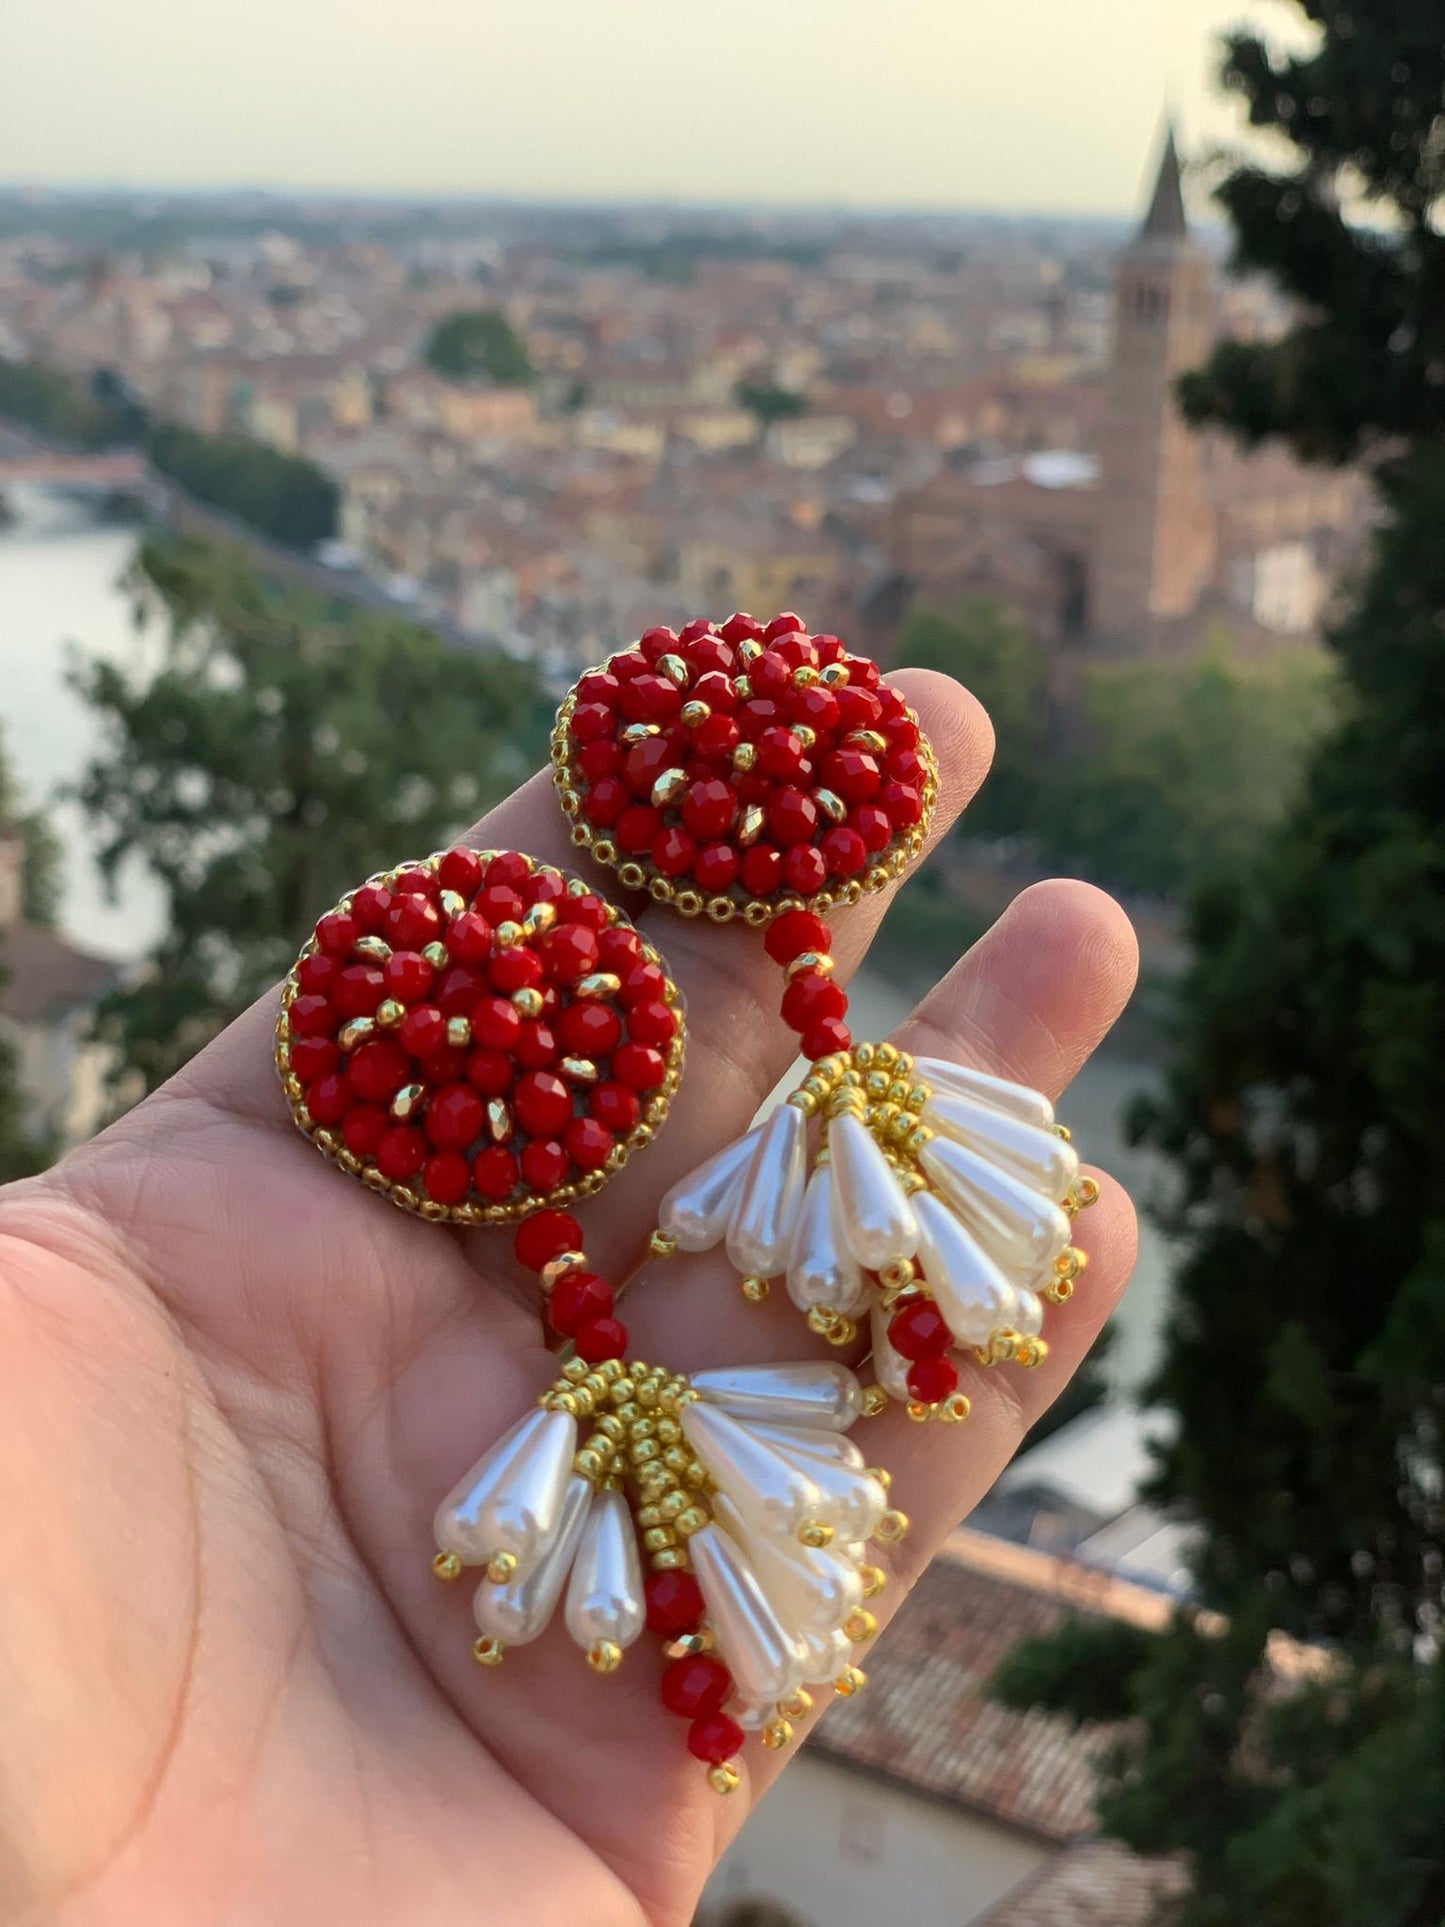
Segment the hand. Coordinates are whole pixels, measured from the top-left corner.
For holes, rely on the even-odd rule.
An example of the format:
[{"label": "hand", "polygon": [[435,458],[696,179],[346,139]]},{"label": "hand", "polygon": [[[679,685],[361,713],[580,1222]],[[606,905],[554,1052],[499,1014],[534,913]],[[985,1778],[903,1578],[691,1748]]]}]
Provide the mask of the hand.
[{"label": "hand", "polygon": [[[559,1629],[485,1674],[473,1663],[467,1589],[438,1586],[429,1569],[432,1508],[456,1478],[526,1408],[553,1369],[541,1340],[535,1289],[497,1230],[458,1234],[407,1218],[327,1166],[290,1124],[270,1060],[275,999],[265,998],[156,1095],[45,1176],[0,1192],[0,1494],[8,1556],[0,1603],[0,1918],[43,1923],[431,1923],[683,1927],[712,1863],[781,1762],[750,1745],[740,1790],[719,1798],[656,1697],[658,1666],[645,1640],[613,1677],[594,1677]],[[897,1039],[1058,1093],[1118,1015],[1134,980],[1133,936],[1117,906],[1085,885],[1058,882],[1029,889],[921,1005]],[[617,1275],[637,1259],[665,1187],[745,1124],[793,1054],[776,1012],[778,983],[755,931],[698,925],[649,907],[643,919],[688,997],[691,1039],[684,1085],[658,1141],[584,1210],[589,1255]],[[886,1613],[1074,1372],[1122,1288],[1133,1257],[1133,1219],[1124,1195],[1104,1179],[1101,1201],[1078,1222],[1091,1263],[1074,1301],[1047,1315],[1050,1358],[1038,1371],[964,1369],[973,1417],[957,1430],[914,1426],[897,1410],[867,1424],[867,1454],[894,1471],[893,1497],[914,1521],[878,1605]],[[637,1354],[680,1367],[818,1351],[789,1305],[747,1306],[721,1258],[675,1259],[643,1275],[624,1303]],[[947,679],[918,672],[899,677],[937,746],[946,783],[934,833],[945,830],[986,771],[992,736],[980,707]],[[545,777],[536,777],[472,834],[478,846],[514,847],[572,869],[575,858]],[[873,898],[835,919],[840,971],[857,966],[886,904]]]}]

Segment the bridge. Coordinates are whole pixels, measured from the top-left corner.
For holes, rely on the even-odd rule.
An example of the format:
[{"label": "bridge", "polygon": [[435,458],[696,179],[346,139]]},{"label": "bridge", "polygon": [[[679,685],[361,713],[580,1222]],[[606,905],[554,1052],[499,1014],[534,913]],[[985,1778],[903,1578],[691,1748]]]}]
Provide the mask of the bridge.
[{"label": "bridge", "polygon": [[140,488],[147,477],[145,457],[136,451],[118,451],[83,454],[36,448],[11,453],[0,447],[0,488],[14,484],[123,490]]}]

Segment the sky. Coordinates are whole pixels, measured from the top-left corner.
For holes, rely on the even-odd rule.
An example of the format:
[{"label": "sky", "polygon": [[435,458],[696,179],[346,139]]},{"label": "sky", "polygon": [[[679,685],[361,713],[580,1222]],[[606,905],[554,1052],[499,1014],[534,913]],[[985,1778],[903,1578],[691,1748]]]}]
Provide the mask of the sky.
[{"label": "sky", "polygon": [[0,0],[0,182],[202,187],[253,185],[519,196],[944,206],[1119,213],[1137,205],[1167,104],[1195,153],[1231,134],[1238,122],[1212,86],[1216,35],[1238,21],[1288,26],[1293,9],[1270,0],[284,0],[281,0]]}]

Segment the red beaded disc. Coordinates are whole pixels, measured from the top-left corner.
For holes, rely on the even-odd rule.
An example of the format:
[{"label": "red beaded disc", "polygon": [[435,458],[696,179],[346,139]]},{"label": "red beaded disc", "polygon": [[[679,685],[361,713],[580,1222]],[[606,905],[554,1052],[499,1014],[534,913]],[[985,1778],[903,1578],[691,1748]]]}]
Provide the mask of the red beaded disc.
[{"label": "red beaded disc", "polygon": [[514,852],[450,851],[372,879],[323,916],[284,985],[275,1056],[295,1122],[329,1157],[401,1206],[433,1219],[475,1223],[509,1220],[596,1191],[661,1124],[678,1083],[683,1052],[682,1002],[658,955],[622,914],[577,879]]},{"label": "red beaded disc", "polygon": [[621,881],[689,914],[759,923],[802,904],[819,911],[882,887],[919,853],[938,793],[932,749],[898,691],[885,684],[872,660],[849,653],[836,637],[811,634],[789,613],[763,625],[736,615],[720,625],[691,622],[677,635],[658,628],[582,677],[562,705],[553,739],[554,774],[575,842],[618,871]]}]

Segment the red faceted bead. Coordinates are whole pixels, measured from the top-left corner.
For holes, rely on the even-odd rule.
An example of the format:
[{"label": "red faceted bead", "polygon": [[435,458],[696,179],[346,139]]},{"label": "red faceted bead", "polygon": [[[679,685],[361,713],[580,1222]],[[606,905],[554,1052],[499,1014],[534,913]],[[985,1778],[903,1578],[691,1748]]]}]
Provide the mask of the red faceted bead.
[{"label": "red faceted bead", "polygon": [[567,881],[560,872],[550,867],[541,867],[532,873],[520,886],[520,891],[528,905],[543,903],[559,904],[567,894]]},{"label": "red faceted bead", "polygon": [[411,866],[397,872],[393,886],[394,895],[418,895],[434,902],[439,893],[439,885],[433,873],[423,867]]},{"label": "red faceted bead", "polygon": [[333,1127],[342,1120],[352,1100],[352,1094],[345,1076],[336,1072],[320,1077],[306,1092],[306,1106],[314,1122],[323,1127]]},{"label": "red faceted bead", "polygon": [[328,999],[320,996],[303,994],[295,997],[289,1007],[288,1026],[293,1035],[300,1037],[329,1035],[336,1027],[336,1012]]},{"label": "red faceted bead", "polygon": [[880,801],[894,827],[900,830],[914,827],[921,819],[923,811],[919,791],[911,785],[890,780],[881,791]]},{"label": "red faceted bead", "polygon": [[764,625],[756,618],[745,612],[733,612],[720,627],[719,632],[723,639],[733,644],[746,640],[761,640],[765,633]]},{"label": "red faceted bead", "polygon": [[627,753],[623,767],[623,774],[627,784],[638,797],[645,798],[649,796],[658,778],[678,760],[678,752],[669,736],[657,735],[633,746]]},{"label": "red faceted bead", "polygon": [[583,1325],[612,1314],[614,1302],[612,1289],[602,1277],[590,1271],[578,1270],[567,1273],[556,1282],[549,1299],[548,1314],[553,1327],[562,1335],[570,1337]]},{"label": "red faceted bead", "polygon": [[768,653],[757,659],[749,667],[748,673],[750,684],[755,696],[764,697],[780,697],[791,685],[791,667],[779,653]]},{"label": "red faceted bead", "polygon": [[881,707],[876,697],[868,690],[851,681],[851,683],[835,692],[838,710],[837,727],[840,733],[845,734],[874,727],[881,718]]},{"label": "red faceted bead", "polygon": [[611,1066],[614,1077],[636,1091],[647,1092],[662,1084],[665,1073],[664,1059],[656,1049],[634,1042],[629,1042],[618,1047],[613,1056]]},{"label": "red faceted bead", "polygon": [[485,883],[488,888],[506,888],[514,891],[520,888],[533,873],[532,864],[526,856],[516,851],[501,851],[491,858],[486,867]]},{"label": "red faceted bead", "polygon": [[784,725],[785,718],[780,704],[772,699],[755,697],[743,705],[738,714],[739,725],[748,740],[756,741],[767,728]]},{"label": "red faceted bead", "polygon": [[329,1038],[318,1036],[296,1038],[290,1049],[290,1069],[303,1085],[309,1085],[339,1068],[340,1052],[338,1046]]},{"label": "red faceted bead", "polygon": [[915,748],[896,748],[889,751],[887,759],[887,769],[891,778],[920,790],[926,778],[927,771],[922,757]]},{"label": "red faceted bead", "polygon": [[661,1049],[675,1036],[678,1026],[676,1014],[662,1001],[640,1002],[628,1010],[627,1027],[630,1038],[636,1042]]},{"label": "red faceted bead", "polygon": [[881,673],[876,663],[869,658],[851,655],[844,656],[844,664],[848,669],[851,682],[871,692],[878,689],[881,681]]},{"label": "red faceted bead", "polygon": [[657,1636],[668,1639],[680,1637],[696,1629],[704,1615],[705,1605],[698,1581],[692,1572],[684,1570],[663,1570],[649,1573],[644,1581],[645,1623],[648,1630]]},{"label": "red faceted bead", "polygon": [[529,1071],[548,1069],[555,1064],[558,1056],[557,1039],[550,1025],[538,1020],[524,1020],[511,1056],[518,1066]]},{"label": "red faceted bead", "polygon": [[842,1018],[847,1008],[847,997],[842,987],[832,976],[809,970],[794,978],[784,989],[781,1006],[783,1020],[792,1028],[801,1032],[830,1017]]},{"label": "red faceted bead", "polygon": [[403,1019],[397,1033],[401,1044],[412,1056],[424,1060],[432,1057],[446,1045],[446,1017],[435,1005],[421,1005],[410,1010]]},{"label": "red faceted bead", "polygon": [[812,837],[817,824],[817,807],[809,795],[795,788],[785,788],[776,792],[766,810],[769,834],[779,844],[785,846],[807,841]]},{"label": "red faceted bead", "polygon": [[564,1251],[579,1250],[582,1244],[582,1231],[576,1219],[566,1212],[554,1209],[545,1209],[533,1213],[523,1220],[515,1235],[514,1249],[517,1260],[530,1270],[540,1272],[545,1265]]},{"label": "red faceted bead", "polygon": [[357,1158],[368,1159],[373,1158],[377,1147],[390,1125],[389,1116],[378,1104],[355,1104],[346,1113],[342,1127],[342,1137],[348,1150]]},{"label": "red faceted bead", "polygon": [[556,1140],[539,1140],[525,1144],[520,1153],[520,1169],[523,1182],[532,1193],[543,1194],[553,1191],[565,1181],[569,1171],[569,1160],[561,1143]]},{"label": "red faceted bead", "polygon": [[707,778],[692,784],[683,797],[682,815],[685,826],[694,837],[703,841],[713,841],[724,837],[731,828],[736,812],[735,796],[727,784],[718,778]]},{"label": "red faceted bead", "polygon": [[713,633],[714,626],[708,618],[698,617],[689,620],[679,632],[676,639],[678,643],[684,645],[695,642]]},{"label": "red faceted bead", "polygon": [[594,1086],[589,1096],[588,1111],[616,1137],[626,1137],[637,1126],[641,1115],[641,1102],[636,1092],[620,1081],[610,1080]]},{"label": "red faceted bead", "polygon": [[952,1342],[952,1336],[935,1302],[927,1297],[916,1297],[903,1304],[894,1312],[887,1329],[889,1341],[900,1355],[910,1361],[939,1356],[948,1350]]},{"label": "red faceted bead", "polygon": [[561,1078],[548,1071],[533,1069],[519,1079],[512,1098],[512,1110],[518,1122],[530,1138],[549,1138],[561,1134],[573,1116],[572,1093]]},{"label": "red faceted bead", "polygon": [[734,1758],[744,1744],[744,1732],[740,1725],[729,1716],[719,1711],[694,1720],[688,1731],[687,1744],[693,1756],[707,1764],[720,1765]]},{"label": "red faceted bead", "polygon": [[476,1043],[495,1050],[506,1051],[515,1046],[520,1033],[522,1020],[518,1011],[507,999],[495,996],[483,996],[472,1008],[470,1020],[473,1039]]},{"label": "red faceted bead", "polygon": [[588,1364],[598,1364],[608,1359],[624,1357],[627,1346],[627,1332],[625,1326],[614,1317],[602,1317],[581,1326],[574,1335],[573,1340],[576,1355]]},{"label": "red faceted bead", "polygon": [[783,878],[783,865],[782,852],[773,845],[758,843],[744,851],[740,863],[740,876],[743,887],[752,897],[765,898],[775,893],[781,886]]},{"label": "red faceted bead", "polygon": [[517,922],[523,917],[526,907],[516,885],[512,883],[493,881],[489,875],[488,883],[476,898],[474,907],[494,929],[503,922]]},{"label": "red faceted bead", "polygon": [[633,805],[625,811],[616,826],[615,840],[619,849],[626,855],[636,856],[648,852],[661,823],[660,814],[648,805]]},{"label": "red faceted bead", "polygon": [[665,1707],[674,1714],[691,1719],[718,1712],[733,1691],[733,1679],[726,1666],[712,1654],[695,1654],[676,1659],[664,1670],[660,1684],[660,1696]]},{"label": "red faceted bead", "polygon": [[726,842],[714,842],[699,849],[693,863],[692,874],[697,888],[707,895],[723,894],[730,889],[738,874],[739,862],[737,852]]},{"label": "red faceted bead", "polygon": [[462,849],[451,849],[444,854],[438,867],[438,880],[442,888],[452,891],[469,900],[480,886],[482,874],[481,860],[473,851]]},{"label": "red faceted bead", "polygon": [[609,908],[602,898],[591,892],[568,897],[566,907],[565,922],[581,926],[598,935],[609,925]]},{"label": "red faceted bead", "polygon": [[537,949],[547,976],[556,984],[570,984],[596,970],[598,955],[597,934],[578,923],[571,922],[554,927],[537,940]]},{"label": "red faceted bead", "polygon": [[483,916],[472,910],[468,910],[455,917],[446,930],[445,945],[449,955],[454,961],[465,964],[484,963],[490,955],[492,942],[492,928]]},{"label": "red faceted bead", "polygon": [[785,965],[806,951],[825,955],[831,952],[831,932],[822,918],[807,910],[797,909],[785,912],[769,924],[764,940],[765,953],[776,963]]},{"label": "red faceted bead", "polygon": [[420,1170],[428,1155],[429,1147],[424,1133],[418,1128],[394,1124],[379,1141],[374,1155],[376,1167],[388,1180],[398,1183],[408,1183]]},{"label": "red faceted bead", "polygon": [[363,933],[376,934],[383,929],[387,913],[392,904],[392,893],[383,886],[378,884],[366,884],[353,893],[351,901],[351,913]]},{"label": "red faceted bead", "polygon": [[783,876],[788,888],[803,895],[810,895],[823,888],[827,875],[827,865],[820,849],[811,843],[798,843],[787,849],[783,856]]},{"label": "red faceted bead", "polygon": [[372,965],[353,964],[340,971],[332,996],[333,1003],[340,1017],[347,1018],[372,1015],[386,994],[382,970]]},{"label": "red faceted bead", "polygon": [[853,1034],[842,1018],[825,1018],[801,1035],[800,1054],[811,1062],[850,1049]]},{"label": "red faceted bead", "polygon": [[664,724],[673,721],[680,712],[682,698],[678,686],[665,676],[648,673],[633,678],[623,686],[619,696],[619,711],[628,721]]},{"label": "red faceted bead", "polygon": [[399,951],[393,953],[382,968],[384,987],[387,996],[409,1005],[418,1002],[430,989],[434,975],[433,966],[417,952]]},{"label": "red faceted bead", "polygon": [[631,799],[627,785],[615,776],[604,776],[593,784],[584,796],[582,806],[588,820],[594,827],[610,829],[615,827],[629,806]]},{"label": "red faceted bead", "polygon": [[779,782],[792,783],[797,779],[804,760],[804,749],[802,741],[791,729],[781,726],[773,726],[763,731],[757,743],[756,767],[765,775]]},{"label": "red faceted bead", "polygon": [[569,1005],[560,1012],[555,1025],[556,1036],[561,1047],[568,1054],[594,1059],[608,1056],[622,1035],[622,1023],[616,1011],[606,1004],[591,1002],[581,1002]]},{"label": "red faceted bead", "polygon": [[515,1068],[510,1058],[501,1052],[485,1048],[478,1048],[471,1051],[466,1060],[465,1073],[469,1082],[486,1098],[500,1096],[510,1090],[515,1077]]},{"label": "red faceted bead", "polygon": [[445,1017],[468,1015],[478,996],[487,989],[487,980],[477,968],[458,964],[452,966],[443,973],[434,988],[433,1000]]},{"label": "red faceted bead", "polygon": [[575,757],[576,768],[587,783],[594,783],[605,777],[617,776],[622,769],[623,755],[621,745],[609,739],[599,739],[581,746]]},{"label": "red faceted bead", "polygon": [[872,754],[860,748],[845,745],[832,753],[824,761],[821,768],[822,782],[848,804],[865,803],[877,794],[883,779],[877,760]]},{"label": "red faceted bead", "polygon": [[624,923],[598,932],[598,958],[599,968],[619,975],[641,956],[642,945],[637,932]]},{"label": "red faceted bead", "polygon": [[306,994],[326,996],[333,991],[341,972],[341,965],[337,957],[321,952],[314,952],[298,960],[295,973],[299,990]]},{"label": "red faceted bead", "polygon": [[869,854],[877,854],[887,848],[893,837],[893,825],[886,811],[878,805],[868,804],[859,807],[850,814],[849,824],[857,830]]},{"label": "red faceted bead", "polygon": [[793,722],[807,725],[820,737],[829,736],[836,729],[838,721],[837,699],[833,691],[825,685],[816,683],[803,688],[792,690],[787,699],[788,714]]},{"label": "red faceted bead", "polygon": [[563,1139],[568,1155],[579,1169],[588,1172],[599,1169],[605,1164],[614,1147],[613,1134],[599,1120],[589,1117],[575,1117],[567,1127]]},{"label": "red faceted bead", "polygon": [[344,912],[334,911],[322,916],[315,928],[316,939],[321,951],[331,956],[342,956],[349,955],[360,932],[357,917]]},{"label": "red faceted bead", "polygon": [[574,707],[569,726],[570,733],[575,742],[586,743],[610,736],[614,727],[614,710],[603,703],[583,703]]},{"label": "red faceted bead", "polygon": [[540,958],[529,948],[519,945],[513,945],[496,952],[489,961],[488,974],[492,987],[501,994],[510,997],[518,990],[537,986],[543,979],[543,968]]},{"label": "red faceted bead", "polygon": [[516,1189],[518,1178],[518,1158],[504,1145],[491,1145],[479,1152],[472,1164],[472,1181],[478,1193],[487,1201],[500,1202],[510,1197]]},{"label": "red faceted bead", "polygon": [[827,633],[814,635],[812,640],[820,666],[827,666],[840,660],[844,653],[844,647],[839,637]]},{"label": "red faceted bead", "polygon": [[384,929],[388,940],[395,949],[420,950],[439,937],[443,921],[437,906],[421,895],[403,891],[395,896],[386,914]]},{"label": "red faceted bead", "polygon": [[763,640],[769,643],[785,635],[797,633],[806,633],[806,623],[793,611],[784,611],[776,615],[768,623],[763,633]]},{"label": "red faceted bead", "polygon": [[638,960],[620,974],[619,1002],[627,1009],[639,1003],[658,1001],[664,997],[666,989],[666,975],[658,964]]},{"label": "red faceted bead", "polygon": [[792,669],[804,667],[818,668],[819,659],[814,639],[804,632],[795,632],[780,638],[773,646],[773,653]]},{"label": "red faceted bead", "polygon": [[698,847],[694,839],[682,826],[673,825],[663,829],[654,840],[650,853],[653,866],[662,876],[676,877],[687,873],[691,867]]},{"label": "red faceted bead", "polygon": [[424,1123],[427,1136],[439,1150],[462,1150],[471,1145],[481,1132],[485,1114],[483,1100],[469,1083],[455,1082],[438,1089],[428,1101]]},{"label": "red faceted bead", "polygon": [[721,638],[709,635],[701,638],[690,644],[685,651],[686,658],[695,676],[710,673],[729,673],[733,667],[736,658],[732,646]]},{"label": "red faceted bead", "polygon": [[457,1150],[442,1150],[429,1157],[422,1169],[422,1183],[429,1197],[436,1202],[447,1205],[458,1205],[465,1201],[471,1189],[471,1171],[467,1159]]},{"label": "red faceted bead", "polygon": [[358,1097],[379,1105],[388,1103],[408,1080],[410,1065],[406,1050],[390,1039],[382,1038],[363,1043],[352,1055],[348,1069],[349,1082]]},{"label": "red faceted bead", "polygon": [[618,679],[607,670],[592,670],[585,673],[578,681],[577,692],[579,702],[586,703],[598,702],[609,705],[615,703],[620,686]]},{"label": "red faceted bead", "polygon": [[700,674],[690,692],[690,699],[705,702],[715,718],[730,716],[736,708],[738,699],[731,674],[722,669],[709,669]]},{"label": "red faceted bead", "polygon": [[838,825],[831,828],[819,839],[818,848],[830,875],[841,877],[854,876],[866,866],[868,851],[863,838],[857,830],[846,825]]},{"label": "red faceted bead", "polygon": [[741,739],[741,727],[730,715],[713,714],[697,728],[694,734],[694,749],[697,757],[713,763],[728,761]]},{"label": "red faceted bead", "polygon": [[645,659],[650,663],[656,662],[661,656],[675,650],[680,638],[669,626],[657,625],[645,630],[639,640],[638,646]]},{"label": "red faceted bead", "polygon": [[946,1399],[958,1389],[959,1377],[957,1368],[949,1358],[938,1356],[929,1356],[911,1363],[906,1376],[906,1384],[911,1399],[919,1403],[931,1405]]},{"label": "red faceted bead", "polygon": [[618,652],[609,659],[607,669],[620,683],[629,681],[649,671],[650,666],[649,659],[637,648]]}]

